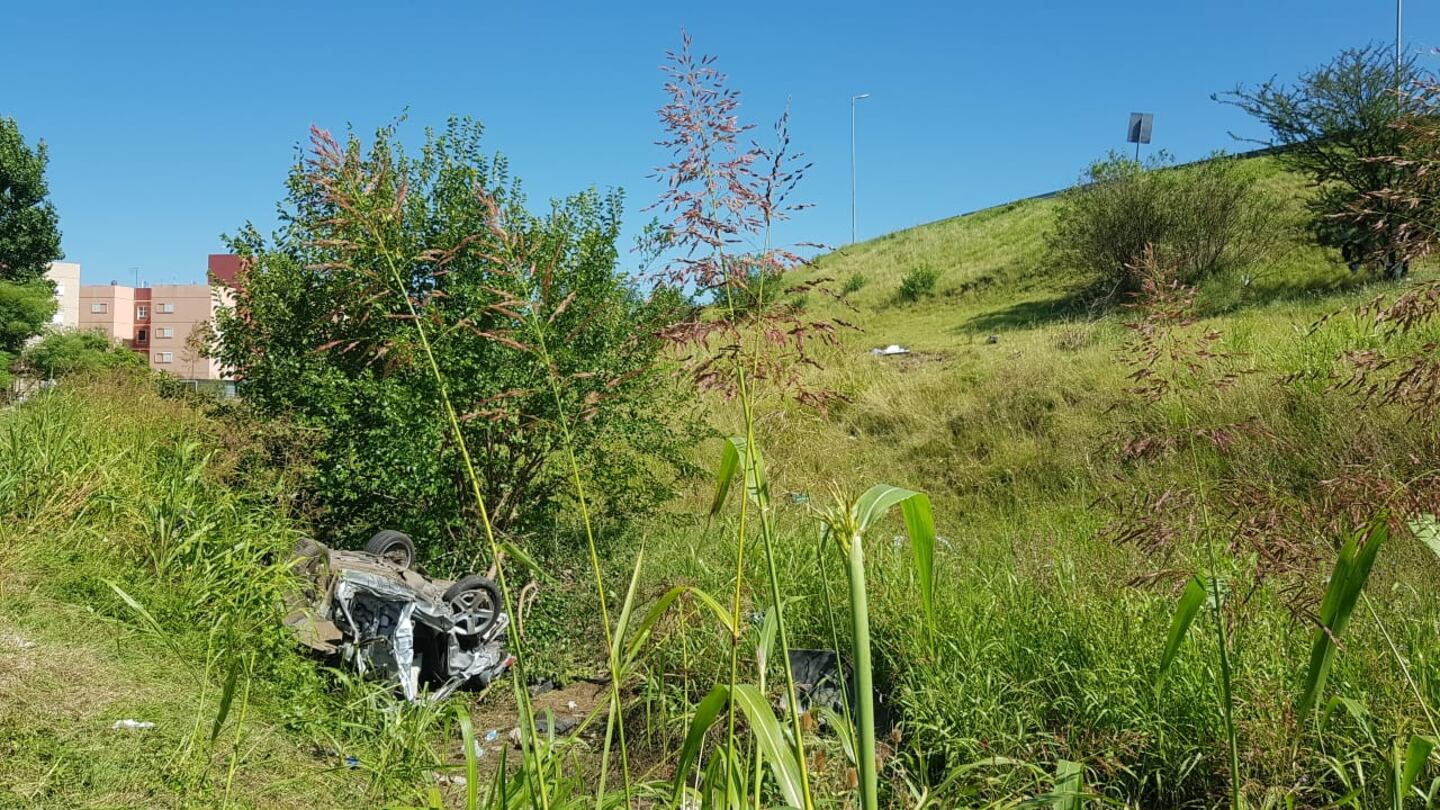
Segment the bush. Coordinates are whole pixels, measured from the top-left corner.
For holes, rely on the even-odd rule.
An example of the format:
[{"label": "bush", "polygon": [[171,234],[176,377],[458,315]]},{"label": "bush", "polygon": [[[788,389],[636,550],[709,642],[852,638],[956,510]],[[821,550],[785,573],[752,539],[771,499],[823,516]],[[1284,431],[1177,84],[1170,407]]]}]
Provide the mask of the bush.
[{"label": "bush", "polygon": [[898,294],[901,299],[908,302],[915,302],[922,298],[931,296],[940,276],[940,272],[926,265],[921,265],[913,268],[903,276],[899,289]]},{"label": "bush", "polygon": [[842,295],[848,296],[857,292],[864,288],[868,282],[868,278],[860,271],[856,271],[849,276],[842,287]]},{"label": "bush", "polygon": [[145,356],[117,343],[101,332],[92,331],[88,332],[61,331],[48,334],[39,341],[26,349],[22,356],[22,364],[28,372],[43,379],[55,379],[76,373],[91,373],[111,369],[125,369],[142,370],[147,367]]},{"label": "bush", "polygon": [[[445,132],[432,134],[418,156],[406,156],[390,130],[382,130],[367,151],[353,135],[338,149],[343,168],[378,178],[372,195],[388,194],[385,246],[346,218],[307,163],[297,164],[290,175],[287,225],[269,241],[249,227],[230,243],[246,260],[232,307],[217,312],[218,358],[242,380],[243,397],[265,417],[285,417],[322,437],[307,489],[324,540],[350,544],[385,525],[413,534],[430,563],[469,564],[483,543],[463,458],[450,435],[438,388],[407,311],[412,306],[431,328],[433,354],[460,420],[495,528],[506,533],[564,529],[570,505],[566,445],[574,447],[598,518],[621,521],[644,513],[671,494],[677,473],[686,469],[687,412],[657,361],[663,346],[657,328],[672,306],[643,296],[617,269],[620,197],[588,191],[554,203],[546,215],[530,214],[504,166],[481,151],[478,125],[454,120]],[[511,233],[538,259],[523,262]],[[395,292],[394,277],[403,277],[410,301]],[[390,266],[390,245],[404,253],[398,267]]]},{"label": "bush", "polygon": [[1241,164],[1217,154],[1207,161],[1180,168],[1169,167],[1170,158],[1162,152],[1145,165],[1114,153],[1089,167],[1083,183],[1061,196],[1054,229],[1048,237],[1050,255],[1058,265],[1094,278],[1093,296],[1107,299],[1137,290],[1142,277],[1136,268],[1147,247],[1153,247],[1158,261],[1175,269],[1182,281],[1192,284],[1221,270],[1250,264],[1266,256],[1281,237],[1282,225],[1275,206],[1259,191],[1258,182]]}]

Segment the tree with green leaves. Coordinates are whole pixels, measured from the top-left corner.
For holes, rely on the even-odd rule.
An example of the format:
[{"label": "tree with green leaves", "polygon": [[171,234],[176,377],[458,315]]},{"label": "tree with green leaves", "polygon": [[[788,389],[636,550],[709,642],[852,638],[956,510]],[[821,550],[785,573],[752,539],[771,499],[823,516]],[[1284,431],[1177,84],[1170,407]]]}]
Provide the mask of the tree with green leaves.
[{"label": "tree with green leaves", "polygon": [[145,370],[147,366],[145,356],[116,342],[101,331],[53,331],[26,348],[22,355],[22,366],[29,373],[42,379],[58,379],[69,375],[99,372],[114,369]]},{"label": "tree with green leaves", "polygon": [[[401,527],[421,540],[431,561],[453,552],[464,562],[479,548],[475,508],[460,454],[438,405],[441,385],[456,407],[495,527],[510,532],[562,530],[570,513],[567,450],[572,447],[599,503],[589,504],[600,517],[618,521],[643,513],[670,495],[677,471],[687,468],[685,407],[660,362],[659,326],[672,319],[674,303],[648,298],[618,270],[621,196],[588,190],[553,203],[545,214],[531,214],[504,161],[481,151],[479,124],[454,119],[443,132],[431,132],[419,154],[406,154],[391,128],[381,129],[368,147],[352,134],[342,144],[317,131],[317,152],[330,161],[322,172],[315,157],[292,168],[282,228],[268,240],[248,226],[229,242],[245,263],[234,290],[234,304],[216,314],[214,356],[236,372],[245,400],[266,415],[290,419],[323,437],[308,487],[323,532],[340,542],[367,536],[379,526]],[[336,185],[363,173],[374,211],[341,211]],[[415,318],[424,320],[431,346],[417,345]],[[389,292],[402,283],[410,299]],[[428,367],[432,351],[441,380]]]},{"label": "tree with green leaves", "polygon": [[56,211],[48,199],[49,189],[44,175],[48,160],[46,145],[42,142],[31,148],[27,146],[14,119],[0,117],[0,282],[22,283],[42,278],[50,263],[63,257]]},{"label": "tree with green leaves", "polygon": [[1378,194],[1395,186],[1401,168],[1387,158],[1404,153],[1405,129],[1395,126],[1408,116],[1414,104],[1407,91],[1423,77],[1413,55],[1397,64],[1388,46],[1373,45],[1343,51],[1325,65],[1301,74],[1292,85],[1271,79],[1253,88],[1241,87],[1214,96],[1215,100],[1238,107],[1270,129],[1270,138],[1253,142],[1277,149],[1283,164],[1310,176],[1317,190],[1308,203],[1313,215],[1312,230],[1322,245],[1338,248],[1354,272],[1366,264],[1393,277],[1403,276],[1409,268],[1399,248],[1404,239],[1396,230],[1404,220],[1383,206],[1362,223],[1350,215],[1362,201],[1375,201]]},{"label": "tree with green leaves", "polygon": [[42,331],[56,309],[52,285],[43,277],[51,261],[62,258],[57,214],[48,199],[48,187],[44,175],[47,159],[44,142],[32,148],[26,145],[16,122],[10,118],[0,117],[0,386],[8,390],[11,366],[24,343]]}]

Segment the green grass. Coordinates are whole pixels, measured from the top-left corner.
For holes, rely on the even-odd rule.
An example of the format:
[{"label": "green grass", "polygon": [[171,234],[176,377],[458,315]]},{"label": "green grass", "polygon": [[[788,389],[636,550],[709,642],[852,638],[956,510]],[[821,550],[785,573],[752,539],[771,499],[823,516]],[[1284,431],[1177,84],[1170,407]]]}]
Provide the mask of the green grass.
[{"label": "green grass", "polygon": [[[814,275],[868,280],[848,294],[849,311],[813,303],[806,315],[837,314],[861,327],[821,354],[820,382],[848,397],[825,417],[775,399],[758,409],[757,430],[774,492],[823,499],[832,484],[852,491],[877,480],[928,492],[936,501],[940,653],[931,655],[923,633],[918,585],[896,522],[867,553],[876,678],[900,717],[904,740],[886,777],[893,802],[907,781],[938,782],[949,770],[999,755],[1031,763],[1080,762],[1091,790],[1140,806],[1210,805],[1228,796],[1226,736],[1216,690],[1214,632],[1198,633],[1182,647],[1163,687],[1154,684],[1176,597],[1192,571],[1205,570],[1205,532],[1194,521],[1198,504],[1152,508],[1165,492],[1192,492],[1212,517],[1211,535],[1223,549],[1246,526],[1224,573],[1245,590],[1234,606],[1235,698],[1242,790],[1252,801],[1289,796],[1305,806],[1345,794],[1324,763],[1338,751],[1364,751],[1376,780],[1386,757],[1337,723],[1321,735],[1310,718],[1296,715],[1313,628],[1304,615],[1316,611],[1337,546],[1342,515],[1362,521],[1384,507],[1383,498],[1436,469],[1435,437],[1397,409],[1371,406],[1329,389],[1326,374],[1346,375],[1341,353],[1376,341],[1363,320],[1343,315],[1312,335],[1313,322],[1405,285],[1368,284],[1302,236],[1264,266],[1202,285],[1198,330],[1217,329],[1243,375],[1231,390],[1193,389],[1154,407],[1127,394],[1124,312],[1087,312],[1074,295],[1087,280],[1048,269],[1044,241],[1054,199],[1023,201],[889,235],[820,258]],[[1383,550],[1369,586],[1387,628],[1404,628],[1409,663],[1440,657],[1434,587],[1440,564],[1408,535]],[[1420,729],[1425,717],[1375,622],[1360,616],[1347,633],[1330,694],[1362,701],[1392,737]],[[826,612],[844,616],[842,570],[819,567],[808,505],[777,496],[782,562],[798,646],[831,646]],[[656,587],[679,578],[718,591],[728,588],[726,531],[700,528],[652,541],[649,568]],[[1034,795],[1038,785],[1031,770],[976,770],[947,786],[951,803]],[[1304,184],[1264,158],[1249,165],[1298,216]],[[908,303],[898,292],[905,276],[919,266],[941,272],[935,295]],[[1120,448],[1140,434],[1170,439],[1174,450],[1127,460]],[[1187,429],[1243,424],[1226,450],[1187,437]],[[705,683],[716,674],[663,653],[655,668]],[[1119,529],[1147,518],[1142,535],[1165,540],[1149,551],[1113,540]],[[867,349],[894,343],[909,346],[913,355],[878,359]],[[718,402],[715,417],[725,431],[739,426],[739,415]],[[750,570],[751,599],[762,605],[762,571]],[[1426,700],[1440,701],[1440,682],[1430,679]],[[1362,794],[1379,801],[1384,791],[1377,781]],[[843,792],[839,776],[822,787]]]},{"label": "green grass", "polygon": [[[0,807],[300,807],[368,806],[415,795],[442,758],[437,748],[443,726],[433,711],[409,709],[373,689],[327,675],[299,653],[280,620],[291,580],[285,563],[299,533],[280,508],[287,483],[265,466],[236,424],[225,424],[182,402],[162,399],[148,382],[117,377],[92,383],[71,382],[20,407],[0,411],[0,715]],[[149,730],[112,730],[123,718],[155,723]],[[344,767],[345,756],[358,757],[358,769]]]}]

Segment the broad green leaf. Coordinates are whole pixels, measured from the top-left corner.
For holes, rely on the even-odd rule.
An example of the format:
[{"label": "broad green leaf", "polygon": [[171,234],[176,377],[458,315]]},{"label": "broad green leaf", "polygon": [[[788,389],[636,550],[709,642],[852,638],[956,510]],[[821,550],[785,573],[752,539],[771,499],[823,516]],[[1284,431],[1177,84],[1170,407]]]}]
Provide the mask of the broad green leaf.
[{"label": "broad green leaf", "polygon": [[1403,768],[1397,762],[1398,780],[1395,800],[1397,809],[1403,806],[1404,797],[1408,794],[1435,747],[1435,741],[1429,738],[1416,735],[1411,737],[1404,753]]},{"label": "broad green leaf", "polygon": [[712,517],[720,512],[726,500],[735,475],[739,471],[743,471],[743,477],[746,483],[747,495],[758,505],[764,505],[768,493],[763,454],[756,448],[752,460],[745,437],[728,437],[723,447],[721,463],[717,473],[716,493],[709,512]]},{"label": "broad green leaf", "polygon": [[1379,550],[1389,535],[1383,518],[1374,519],[1363,533],[1357,532],[1347,532],[1320,607],[1320,626],[1314,636],[1304,690],[1298,707],[1302,714],[1308,713],[1323,690],[1336,649],[1336,642],[1340,637],[1359,598]]},{"label": "broad green leaf", "polygon": [[728,702],[729,692],[724,684],[715,686],[697,706],[676,764],[675,779],[673,794],[676,804],[679,804],[690,770],[698,755],[706,733]]},{"label": "broad green leaf", "polygon": [[628,669],[637,656],[641,648],[650,635],[655,625],[681,594],[691,589],[684,585],[673,587],[651,606],[635,627],[626,649],[624,668]]},{"label": "broad green leaf", "polygon": [[928,496],[920,492],[884,484],[871,487],[855,502],[856,523],[862,534],[896,505],[900,506],[911,544],[914,563],[920,583],[922,605],[933,645],[936,628],[934,564],[935,536],[933,514]]},{"label": "broad green leaf", "polygon": [[612,638],[610,651],[612,667],[618,670],[621,663],[621,651],[623,647],[624,641],[628,634],[628,628],[644,557],[644,551],[643,546],[638,552],[625,600],[622,606]]},{"label": "broad green leaf", "polygon": [[836,735],[846,759],[853,765],[856,761],[853,726],[843,717],[827,706],[818,706],[818,711],[825,721],[828,728]]},{"label": "broad green leaf", "polygon": [[913,559],[920,582],[921,596],[933,647],[936,633],[936,626],[934,561],[935,543],[934,521],[929,497],[922,493],[916,493],[901,502],[902,513],[911,542]]},{"label": "broad green leaf", "polygon": [[871,486],[856,502],[856,524],[862,533],[868,530],[873,523],[881,518],[889,509],[907,499],[921,494],[915,491],[884,484]]},{"label": "broad green leaf", "polygon": [[467,707],[462,703],[456,703],[454,710],[461,732],[463,750],[466,763],[466,810],[473,810],[478,807],[479,774],[478,769],[478,753],[476,749],[476,739],[472,720]]},{"label": "broad green leaf", "polygon": [[1157,675],[1157,683],[1162,682],[1169,668],[1175,659],[1182,643],[1200,608],[1204,604],[1207,593],[1205,582],[1198,576],[1191,578],[1178,601],[1175,614],[1170,628]]},{"label": "broad green leaf", "polygon": [[763,687],[778,627],[778,621],[780,610],[779,606],[775,606],[765,612],[764,618],[757,638],[755,653],[760,682]]},{"label": "broad green leaf", "polygon": [[708,608],[721,624],[732,636],[736,634],[738,629],[735,623],[735,617],[715,598],[699,588],[690,587],[688,590],[700,603]]},{"label": "broad green leaf", "polygon": [[744,711],[760,751],[769,763],[773,774],[787,803],[793,807],[804,807],[802,785],[799,767],[792,750],[763,692],[751,684],[736,684],[733,689],[733,696],[738,706]]},{"label": "broad green leaf", "polygon": [[[798,765],[778,722],[763,692],[751,684],[736,685],[732,691],[726,684],[716,685],[697,706],[677,763],[673,794],[677,804],[684,791],[685,781],[697,757],[706,733],[732,697],[745,715],[761,755],[768,763],[787,804],[793,807],[803,807],[800,774]],[[731,772],[739,773],[745,770],[737,765]],[[743,796],[747,792],[742,788],[735,793]]]},{"label": "broad green leaf", "polygon": [[213,743],[219,735],[231,709],[241,667],[241,662],[238,656],[232,657],[228,673],[225,681],[216,715],[213,722],[209,740]]},{"label": "broad green leaf", "polygon": [[1081,764],[1067,760],[1057,760],[1055,768],[1054,792],[1056,799],[1055,807],[1061,810],[1081,810],[1084,804],[1084,769]]}]

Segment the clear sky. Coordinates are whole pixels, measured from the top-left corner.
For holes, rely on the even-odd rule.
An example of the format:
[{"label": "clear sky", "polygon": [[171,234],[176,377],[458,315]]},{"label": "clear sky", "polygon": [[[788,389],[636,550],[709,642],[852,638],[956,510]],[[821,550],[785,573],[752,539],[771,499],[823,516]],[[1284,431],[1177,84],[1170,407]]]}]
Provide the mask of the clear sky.
[{"label": "clear sky", "polygon": [[[1068,185],[1088,161],[1123,143],[1130,111],[1154,112],[1154,146],[1190,160],[1217,148],[1240,149],[1227,133],[1261,134],[1240,112],[1210,101],[1210,93],[1277,75],[1285,79],[1349,46],[1394,39],[1394,0],[1142,0],[846,3],[732,0],[723,3],[525,2],[251,2],[119,3],[0,0],[0,115],[16,117],[26,138],[49,143],[51,184],[68,260],[82,263],[86,283],[145,281],[199,281],[207,254],[223,249],[219,236],[250,220],[268,231],[287,167],[312,122],[339,131],[349,122],[364,132],[408,109],[407,143],[452,114],[472,115],[485,123],[489,148],[506,154],[535,204],[591,185],[626,189],[629,232],[647,220],[657,186],[646,176],[663,161],[654,111],[662,101],[659,63],[686,26],[701,51],[718,54],[753,121],[768,122],[791,100],[794,142],[817,164],[797,196],[816,205],[789,227],[786,237],[841,245],[850,230],[850,95],[869,91],[859,110],[859,234],[863,238]],[[1440,2],[1412,0],[1406,10],[1407,49],[1428,52],[1440,44]]]}]

